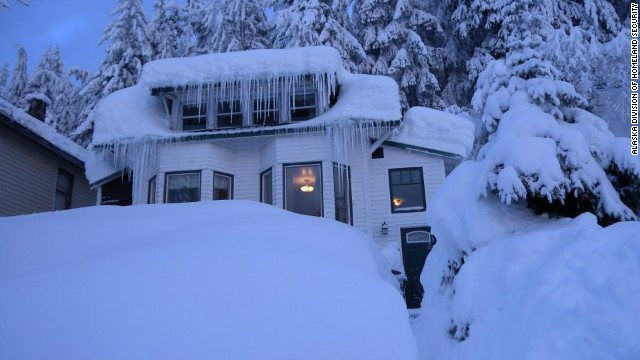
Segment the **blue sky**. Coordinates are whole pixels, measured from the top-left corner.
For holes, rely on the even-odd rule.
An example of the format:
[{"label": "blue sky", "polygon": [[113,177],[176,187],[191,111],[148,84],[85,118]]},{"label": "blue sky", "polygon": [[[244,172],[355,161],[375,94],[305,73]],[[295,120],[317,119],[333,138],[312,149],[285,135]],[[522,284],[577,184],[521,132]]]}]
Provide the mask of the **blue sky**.
[{"label": "blue sky", "polygon": [[[28,0],[29,6],[24,6],[16,0],[7,0],[11,8],[0,10],[0,66],[8,62],[11,68],[17,59],[14,44],[20,44],[25,47],[28,55],[28,72],[32,72],[40,57],[49,44],[59,44],[66,68],[73,66],[78,66],[92,71],[96,70],[104,55],[104,46],[98,47],[97,42],[100,38],[105,27],[113,19],[110,15],[111,11],[117,7],[117,0]],[[143,0],[148,18],[153,15],[153,0]],[[185,1],[176,1],[181,4]]]}]

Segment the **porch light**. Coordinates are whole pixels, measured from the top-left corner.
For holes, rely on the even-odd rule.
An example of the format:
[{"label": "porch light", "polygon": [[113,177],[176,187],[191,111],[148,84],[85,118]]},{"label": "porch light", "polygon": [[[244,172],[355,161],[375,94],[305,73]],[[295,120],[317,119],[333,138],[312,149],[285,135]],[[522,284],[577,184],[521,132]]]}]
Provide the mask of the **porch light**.
[{"label": "porch light", "polygon": [[381,227],[381,234],[384,235],[388,235],[389,229],[388,224],[387,226],[386,221],[384,221]]},{"label": "porch light", "polygon": [[404,203],[404,199],[400,198],[393,198],[393,200],[392,200],[394,205],[396,206],[400,206]]},{"label": "porch light", "polygon": [[299,189],[303,192],[308,193],[313,191],[314,189],[314,187],[310,185],[309,184],[309,179],[306,179],[304,180],[305,184]]}]

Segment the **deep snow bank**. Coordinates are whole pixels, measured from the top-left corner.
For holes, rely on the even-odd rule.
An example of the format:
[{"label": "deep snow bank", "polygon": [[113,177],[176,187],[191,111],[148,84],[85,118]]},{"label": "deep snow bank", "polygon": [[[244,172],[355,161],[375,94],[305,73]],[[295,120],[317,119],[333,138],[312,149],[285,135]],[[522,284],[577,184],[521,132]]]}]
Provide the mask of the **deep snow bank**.
[{"label": "deep snow bank", "polygon": [[479,188],[483,183],[477,175],[482,164],[469,161],[455,169],[434,196],[427,211],[427,217],[438,242],[427,259],[421,280],[425,288],[422,312],[415,325],[415,332],[422,358],[443,360],[580,359],[640,359],[640,338],[636,329],[640,318],[640,222],[626,222],[603,228],[597,224],[595,216],[586,213],[574,219],[551,220],[532,215],[528,210],[516,205],[506,206],[492,196],[478,199]]},{"label": "deep snow bank", "polygon": [[293,214],[265,205],[240,200],[183,204],[88,208],[59,212],[0,219],[0,359],[363,359],[415,359],[415,342],[409,328],[405,306],[400,294],[384,278],[388,275],[370,238],[351,227],[332,221]]}]

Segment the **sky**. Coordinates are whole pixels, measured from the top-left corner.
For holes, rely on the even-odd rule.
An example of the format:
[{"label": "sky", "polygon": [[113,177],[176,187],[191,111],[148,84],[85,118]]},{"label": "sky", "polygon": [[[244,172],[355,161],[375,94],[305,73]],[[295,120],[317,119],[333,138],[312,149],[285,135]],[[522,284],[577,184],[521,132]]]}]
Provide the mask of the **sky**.
[{"label": "sky", "polygon": [[[110,15],[117,5],[117,0],[27,0],[30,6],[24,6],[16,0],[6,0],[11,8],[0,10],[0,67],[6,62],[12,68],[16,60],[15,44],[19,44],[25,47],[28,57],[28,72],[31,73],[48,45],[59,44],[66,69],[73,66],[78,66],[93,72],[97,69],[104,56],[105,45],[98,47],[97,43],[100,38],[105,27],[114,19]],[[144,0],[143,2],[148,18],[153,15],[153,0]]]}]

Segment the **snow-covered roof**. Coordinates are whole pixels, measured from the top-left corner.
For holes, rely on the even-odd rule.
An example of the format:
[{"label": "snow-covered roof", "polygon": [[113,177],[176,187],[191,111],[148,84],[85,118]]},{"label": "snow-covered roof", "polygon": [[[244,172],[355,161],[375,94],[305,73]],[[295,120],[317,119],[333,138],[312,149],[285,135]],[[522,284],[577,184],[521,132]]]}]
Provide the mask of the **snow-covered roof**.
[{"label": "snow-covered roof", "polygon": [[152,88],[161,87],[173,87],[217,83],[233,81],[274,78],[310,74],[331,73],[340,74],[345,71],[340,54],[334,48],[323,46],[299,48],[247,50],[249,51],[211,54],[182,58],[163,59],[150,62],[144,65],[140,82],[144,86]]},{"label": "snow-covered roof", "polygon": [[408,145],[417,149],[434,150],[441,152],[457,155],[461,157],[466,157],[472,149],[474,138],[474,126],[471,121],[460,116],[429,108],[423,107],[413,107],[405,113],[402,124],[397,134],[388,140],[398,143]]},{"label": "snow-covered roof", "polygon": [[[254,132],[262,132],[266,130],[281,131],[320,127],[335,122],[361,121],[366,122],[388,122],[400,120],[402,116],[399,100],[398,84],[392,79],[384,76],[353,74],[345,72],[338,77],[340,93],[337,103],[323,114],[313,119],[298,123],[265,127],[257,127],[197,132],[188,132],[174,131],[170,129],[167,116],[161,100],[151,95],[147,86],[138,85],[118,91],[104,98],[95,109],[93,114],[94,124],[93,145],[127,141],[139,141],[156,139],[184,139],[196,136],[203,137],[214,134],[228,134]],[[321,50],[327,50],[321,47],[310,49]],[[288,52],[288,49],[276,51]]]},{"label": "snow-covered roof", "polygon": [[58,149],[83,163],[85,162],[88,154],[87,150],[56,131],[54,128],[35,118],[28,114],[23,110],[16,107],[3,99],[0,98],[0,113],[6,116],[12,121],[20,125]]}]

